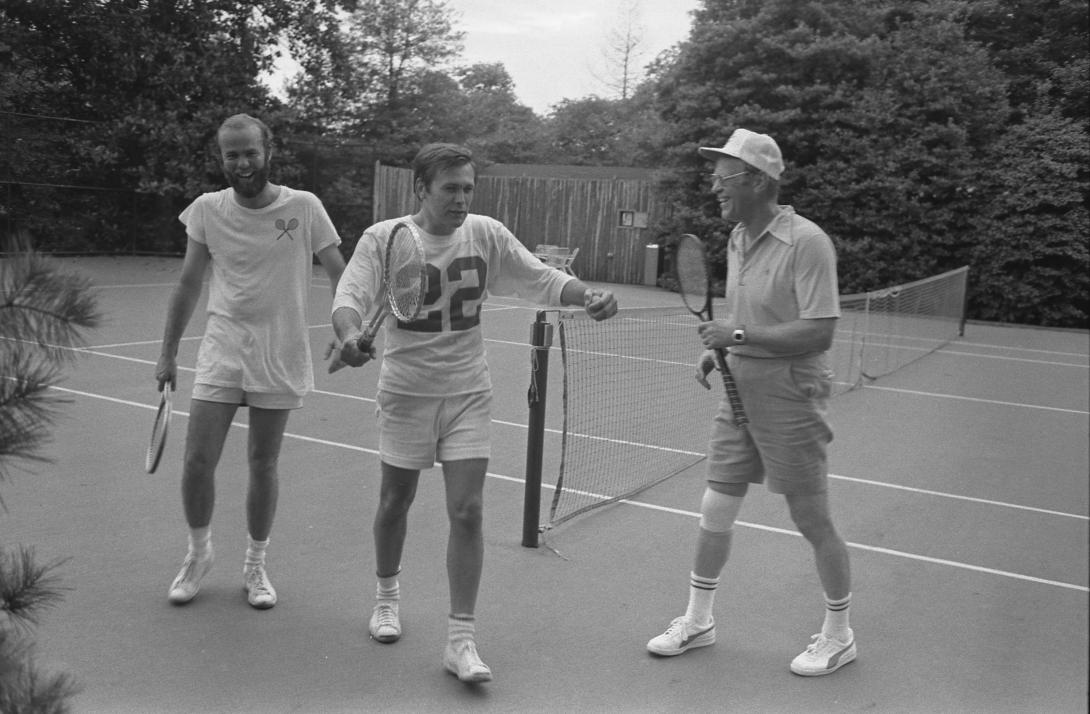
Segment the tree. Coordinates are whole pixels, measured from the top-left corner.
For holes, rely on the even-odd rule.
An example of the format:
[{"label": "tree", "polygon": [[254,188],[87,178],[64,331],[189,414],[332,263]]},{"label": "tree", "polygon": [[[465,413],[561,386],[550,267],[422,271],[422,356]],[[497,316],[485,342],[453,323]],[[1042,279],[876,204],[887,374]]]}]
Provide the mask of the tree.
[{"label": "tree", "polygon": [[462,33],[453,30],[452,13],[445,0],[359,0],[348,13],[337,7],[320,12],[293,33],[294,47],[302,50],[296,58],[303,70],[288,86],[289,103],[300,111],[326,118],[326,128],[364,138],[400,154],[405,152],[399,145],[410,135],[424,132],[413,104],[422,83],[435,81],[429,74],[441,69],[461,52]]},{"label": "tree", "polygon": [[1042,101],[1068,118],[1090,121],[1090,94],[1087,90],[1090,82],[1087,60],[1090,49],[1090,17],[1085,0],[1057,0],[1048,4],[1029,0],[986,0],[970,3],[967,9],[966,24],[968,36],[986,48],[998,68],[1008,77],[1010,104],[1018,111],[1040,105]]},{"label": "tree", "polygon": [[438,113],[452,116],[457,125],[444,135],[469,146],[477,156],[490,163],[523,163],[535,161],[540,151],[543,134],[543,123],[530,108],[519,103],[514,93],[514,81],[501,63],[479,63],[455,69],[454,74],[458,84],[457,95],[450,97],[444,111],[437,105]]},{"label": "tree", "polygon": [[630,98],[644,76],[642,64],[645,27],[641,23],[641,0],[619,0],[616,23],[607,30],[602,54],[605,65],[602,75],[595,74],[596,78],[609,90],[612,97],[626,100]]},{"label": "tree", "polygon": [[[56,383],[74,348],[83,344],[82,331],[97,326],[100,317],[86,281],[78,276],[62,272],[36,254],[23,252],[0,261],[0,373],[7,376],[0,382],[0,483],[9,478],[9,461],[44,461],[40,451],[62,402],[49,387]],[[62,587],[56,573],[59,562],[39,566],[30,547],[0,543],[0,711],[31,714],[67,712],[67,702],[79,689],[75,681],[69,674],[44,674],[35,664],[30,630],[38,623],[42,612],[60,601]]]},{"label": "tree", "polygon": [[971,258],[973,288],[969,312],[978,319],[1046,325],[1085,327],[1090,319],[1090,252],[1086,243],[1090,228],[1087,185],[1090,168],[1090,147],[1082,122],[1065,117],[1058,108],[1051,112],[1029,111],[1022,122],[1011,126],[992,149],[990,161],[981,166],[972,184],[982,239],[973,248]]},{"label": "tree", "polygon": [[694,229],[723,243],[725,231],[707,186],[696,146],[720,144],[739,125],[774,135],[788,160],[782,195],[829,232],[839,245],[841,288],[847,292],[873,289],[926,276],[965,263],[977,238],[970,218],[974,201],[960,189],[1001,131],[1007,114],[1004,80],[979,45],[965,40],[959,20],[960,4],[939,2],[905,5],[880,1],[803,3],[775,0],[771,2],[709,2],[697,13],[692,39],[682,47],[677,63],[657,81],[658,102],[668,128],[677,200],[699,210],[679,215]]},{"label": "tree", "polygon": [[[312,4],[303,0],[212,0],[184,4],[176,0],[42,0],[6,3],[0,13],[7,53],[0,53],[7,80],[0,80],[4,105],[24,114],[60,117],[93,123],[93,132],[57,132],[63,152],[32,151],[12,169],[15,178],[29,184],[42,175],[40,160],[54,172],[49,183],[109,189],[122,198],[106,203],[106,195],[94,194],[96,223],[77,232],[32,230],[48,236],[50,249],[78,249],[90,241],[100,249],[131,247],[126,227],[133,222],[133,194],[160,197],[168,203],[151,205],[139,235],[142,249],[164,248],[184,239],[174,220],[180,203],[221,184],[220,172],[208,149],[216,127],[229,114],[242,111],[261,114],[274,128],[285,121],[258,77],[269,70],[279,50],[280,30]],[[57,205],[49,220],[68,214],[86,215],[87,197],[67,189],[49,196]],[[84,243],[70,245],[72,233]],[[33,220],[35,211],[28,211],[25,220]]]}]

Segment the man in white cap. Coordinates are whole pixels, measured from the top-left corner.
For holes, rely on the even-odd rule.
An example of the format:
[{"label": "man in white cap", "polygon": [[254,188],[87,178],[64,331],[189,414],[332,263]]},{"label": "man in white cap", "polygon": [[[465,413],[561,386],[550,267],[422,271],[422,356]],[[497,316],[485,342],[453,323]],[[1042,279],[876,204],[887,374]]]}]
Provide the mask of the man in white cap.
[{"label": "man in white cap", "polygon": [[826,357],[840,312],[835,250],[831,240],[817,225],[777,202],[784,165],[779,147],[771,137],[738,128],[722,148],[700,147],[699,154],[713,164],[712,189],[719,201],[723,219],[736,224],[730,235],[726,292],[727,317],[698,325],[699,335],[705,349],[697,365],[697,379],[708,389],[707,375],[714,367],[713,348],[729,349],[727,363],[736,383],[749,424],[736,427],[727,396],[721,400],[709,441],[707,476],[686,614],[674,619],[665,633],[648,641],[649,652],[668,657],[715,643],[714,596],[730,551],[733,527],[750,483],[765,483],[771,492],[784,494],[793,521],[812,547],[826,603],[822,630],[790,664],[791,672],[807,676],[830,674],[856,658],[856,647],[848,616],[851,598],[849,554],[831,519],[827,493],[827,446],[833,435],[825,417],[832,379]]}]

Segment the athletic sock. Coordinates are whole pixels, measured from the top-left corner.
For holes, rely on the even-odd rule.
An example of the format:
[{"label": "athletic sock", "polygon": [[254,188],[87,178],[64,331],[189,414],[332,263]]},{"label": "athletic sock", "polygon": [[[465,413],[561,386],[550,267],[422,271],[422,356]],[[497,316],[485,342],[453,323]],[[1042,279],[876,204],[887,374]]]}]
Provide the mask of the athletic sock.
[{"label": "athletic sock", "polygon": [[450,614],[448,617],[448,639],[451,644],[456,644],[465,641],[475,641],[475,616],[472,614]]},{"label": "athletic sock", "polygon": [[397,602],[400,597],[400,593],[399,580],[398,576],[400,571],[394,575],[385,577],[379,576],[376,589],[376,599],[380,601],[390,601]]},{"label": "athletic sock", "polygon": [[262,541],[255,540],[252,536],[248,536],[248,546],[245,557],[244,565],[246,569],[265,564],[265,557],[266,549],[269,543],[269,538]]},{"label": "athletic sock", "polygon": [[211,550],[211,543],[210,526],[196,528],[190,528],[188,540],[189,553],[199,559],[206,558]]},{"label": "athletic sock", "polygon": [[706,627],[710,625],[713,619],[712,613],[715,595],[720,581],[720,577],[710,578],[699,576],[694,572],[690,572],[690,596],[686,616],[696,627]]},{"label": "athletic sock", "polygon": [[851,592],[845,598],[837,600],[830,599],[826,594],[825,599],[826,609],[822,632],[825,636],[834,638],[842,642],[847,642],[851,637],[849,625],[849,612],[851,600]]}]

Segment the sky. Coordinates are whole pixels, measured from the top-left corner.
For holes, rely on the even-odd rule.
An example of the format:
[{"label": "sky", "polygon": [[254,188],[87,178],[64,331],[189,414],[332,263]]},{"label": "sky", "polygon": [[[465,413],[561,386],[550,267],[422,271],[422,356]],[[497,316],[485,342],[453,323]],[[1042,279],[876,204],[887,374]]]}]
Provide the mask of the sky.
[{"label": "sky", "polygon": [[[455,27],[465,33],[463,58],[465,63],[498,62],[504,65],[514,82],[517,99],[539,114],[547,114],[551,106],[564,99],[579,99],[594,94],[612,99],[611,91],[599,78],[608,77],[603,53],[608,46],[607,34],[620,26],[620,0],[448,0],[456,15]],[[688,38],[692,20],[691,13],[700,4],[700,0],[638,0],[639,10],[637,25],[643,31],[643,41],[638,49],[641,65],[650,62],[662,51]]]}]

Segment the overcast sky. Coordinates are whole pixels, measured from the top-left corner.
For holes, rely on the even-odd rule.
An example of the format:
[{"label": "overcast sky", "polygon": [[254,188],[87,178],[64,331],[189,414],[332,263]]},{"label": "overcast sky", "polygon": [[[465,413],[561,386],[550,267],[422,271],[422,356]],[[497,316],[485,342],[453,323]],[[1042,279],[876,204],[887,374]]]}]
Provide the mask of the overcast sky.
[{"label": "overcast sky", "polygon": [[[521,102],[542,114],[561,99],[578,99],[593,94],[609,97],[610,91],[597,77],[608,76],[603,52],[608,45],[607,36],[610,30],[617,27],[621,0],[450,0],[449,4],[460,16],[455,27],[465,32],[465,63],[501,62],[514,80],[516,95]],[[691,12],[699,5],[699,0],[639,0],[643,42],[639,50],[642,64],[648,63],[662,51],[687,38],[692,23]]]}]

